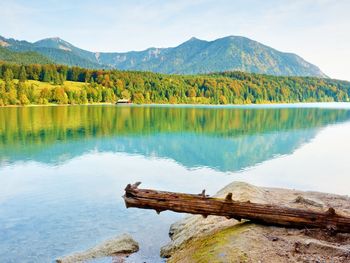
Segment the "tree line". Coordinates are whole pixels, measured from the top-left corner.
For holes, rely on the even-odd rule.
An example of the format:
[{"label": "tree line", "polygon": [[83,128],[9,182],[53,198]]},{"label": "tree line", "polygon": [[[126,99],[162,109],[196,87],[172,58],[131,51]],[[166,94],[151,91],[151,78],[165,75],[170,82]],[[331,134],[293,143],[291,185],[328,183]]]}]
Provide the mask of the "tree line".
[{"label": "tree line", "polygon": [[[94,70],[77,67],[72,67],[51,64],[45,65],[34,64],[30,65],[21,65],[2,62],[0,66],[0,105],[17,105],[54,103],[63,104],[79,104],[109,102],[113,103],[120,98],[130,99],[133,103],[168,103],[229,104],[272,103],[349,101],[350,91],[350,82],[330,79],[311,77],[287,77],[238,72],[230,72],[196,75],[171,75],[147,72],[108,70]],[[50,83],[49,88],[40,89],[26,80],[35,80]],[[72,81],[85,83],[80,89],[73,88],[65,81]]]}]

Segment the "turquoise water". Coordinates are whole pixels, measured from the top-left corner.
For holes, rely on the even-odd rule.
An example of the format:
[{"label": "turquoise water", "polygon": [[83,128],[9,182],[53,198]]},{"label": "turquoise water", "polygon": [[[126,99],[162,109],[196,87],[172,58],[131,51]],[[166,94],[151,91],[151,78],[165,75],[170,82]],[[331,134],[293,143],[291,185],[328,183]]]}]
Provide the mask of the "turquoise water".
[{"label": "turquoise water", "polygon": [[[168,234],[169,225],[184,215],[167,212],[158,215],[152,210],[126,209],[121,197],[126,184],[141,181],[143,187],[194,193],[198,193],[205,188],[210,195],[236,179],[264,186],[271,186],[323,191],[348,195],[350,184],[348,154],[350,143],[350,106],[344,104],[304,104],[292,105],[215,107],[175,106],[80,106],[9,108],[0,108],[0,262],[53,262],[57,257],[88,248],[110,237],[127,232],[140,242],[141,251],[129,257],[128,262],[163,262],[159,257],[159,248],[169,241]],[[111,258],[103,262],[112,262]]]}]

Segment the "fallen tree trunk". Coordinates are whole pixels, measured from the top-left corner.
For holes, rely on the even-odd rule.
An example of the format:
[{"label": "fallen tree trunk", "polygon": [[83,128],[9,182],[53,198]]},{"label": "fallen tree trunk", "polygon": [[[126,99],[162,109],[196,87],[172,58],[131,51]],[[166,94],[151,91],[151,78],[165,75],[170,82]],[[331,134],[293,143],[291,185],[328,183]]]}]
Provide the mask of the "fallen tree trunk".
[{"label": "fallen tree trunk", "polygon": [[350,217],[338,214],[331,206],[327,211],[315,211],[302,209],[290,208],[281,206],[246,202],[241,202],[232,200],[232,193],[228,193],[225,199],[209,197],[205,195],[205,191],[198,195],[160,191],[148,189],[138,189],[139,182],[133,185],[127,185],[124,197],[126,208],[133,207],[147,209],[154,209],[159,213],[166,210],[170,210],[176,212],[199,214],[205,217],[209,215],[223,216],[227,218],[233,218],[238,220],[245,219],[258,223],[270,225],[276,225],[288,227],[307,228],[319,228],[326,229],[332,232],[350,232]]}]

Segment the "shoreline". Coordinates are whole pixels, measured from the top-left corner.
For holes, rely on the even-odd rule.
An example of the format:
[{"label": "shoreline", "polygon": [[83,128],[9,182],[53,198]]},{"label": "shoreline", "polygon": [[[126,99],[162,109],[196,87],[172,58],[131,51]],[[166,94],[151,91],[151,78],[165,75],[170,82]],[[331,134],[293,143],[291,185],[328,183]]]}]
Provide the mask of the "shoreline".
[{"label": "shoreline", "polygon": [[0,108],[21,108],[38,107],[52,107],[69,106],[92,106],[97,105],[95,106],[112,105],[116,105],[113,103],[96,103],[78,104],[57,104],[51,103],[49,104],[37,104],[19,105],[12,105],[0,106]]},{"label": "shoreline", "polygon": [[253,104],[255,103],[247,104],[204,104],[182,103],[176,104],[164,103],[156,103],[136,104],[132,103],[128,104],[121,104],[104,102],[102,103],[72,104],[56,104],[52,103],[48,104],[39,104],[17,105],[12,105],[0,106],[0,108],[21,108],[38,107],[42,107],[79,106],[108,106],[131,107],[184,107],[212,108],[210,107],[221,108],[264,108],[267,106],[270,108],[316,108],[326,106],[330,106],[330,108],[350,108],[350,102],[301,102],[279,103],[269,103]]}]

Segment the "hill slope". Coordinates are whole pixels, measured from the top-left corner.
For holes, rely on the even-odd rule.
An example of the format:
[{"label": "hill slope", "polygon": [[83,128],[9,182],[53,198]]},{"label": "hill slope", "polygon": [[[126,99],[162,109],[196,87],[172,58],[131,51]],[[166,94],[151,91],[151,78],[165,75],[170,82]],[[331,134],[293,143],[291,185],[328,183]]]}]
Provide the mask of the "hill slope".
[{"label": "hill slope", "polygon": [[229,36],[212,41],[208,41],[192,38],[176,47],[164,48],[150,48],[143,51],[135,51],[120,53],[115,53],[91,52],[78,48],[67,42],[59,38],[48,38],[33,43],[0,37],[0,44],[12,50],[25,51],[36,51],[46,56],[56,63],[66,64],[73,66],[79,66],[87,68],[115,68],[123,70],[138,70],[158,72],[162,73],[189,74],[229,71],[237,70],[241,71],[274,75],[297,76],[307,76],[326,77],[326,75],[316,66],[306,61],[300,57],[294,54],[281,52],[250,39],[238,36]]},{"label": "hill slope", "polygon": [[22,64],[27,64],[25,65],[32,64],[48,64],[53,62],[49,60],[49,59],[42,55],[35,52],[15,52],[10,50],[3,47],[0,47],[0,61],[13,62],[13,63]]}]

